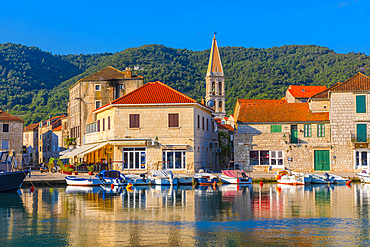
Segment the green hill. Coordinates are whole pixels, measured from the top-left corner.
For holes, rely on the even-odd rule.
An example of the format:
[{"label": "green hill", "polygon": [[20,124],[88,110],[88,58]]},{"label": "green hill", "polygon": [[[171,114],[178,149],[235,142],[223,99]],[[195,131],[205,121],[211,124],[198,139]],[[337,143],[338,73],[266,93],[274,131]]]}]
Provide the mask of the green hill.
[{"label": "green hill", "polygon": [[[0,108],[10,108],[10,113],[17,115],[25,119],[27,124],[48,118],[49,114],[54,115],[65,113],[68,99],[68,88],[79,79],[91,74],[109,65],[121,70],[138,65],[143,69],[136,72],[144,77],[146,82],[159,80],[195,99],[200,100],[205,94],[205,79],[209,50],[203,51],[192,51],[185,49],[174,49],[159,45],[147,45],[136,48],[131,48],[115,54],[108,53],[84,55],[53,55],[33,47],[28,47],[9,43],[0,45],[0,78],[1,82],[0,101]],[[370,57],[360,53],[339,54],[325,47],[292,45],[265,49],[235,47],[226,47],[220,48],[220,52],[225,74],[226,104],[228,114],[232,113],[236,99],[241,98],[282,98],[288,85],[324,85],[329,86],[339,81],[344,81],[369,64]]]}]

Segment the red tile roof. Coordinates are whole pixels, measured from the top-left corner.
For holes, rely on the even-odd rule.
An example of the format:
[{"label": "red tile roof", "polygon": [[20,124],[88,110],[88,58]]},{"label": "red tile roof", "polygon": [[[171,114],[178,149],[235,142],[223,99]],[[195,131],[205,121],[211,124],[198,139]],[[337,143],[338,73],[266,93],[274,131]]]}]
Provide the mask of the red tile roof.
[{"label": "red tile roof", "polygon": [[84,78],[79,80],[80,81],[91,81],[108,80],[123,79],[127,78],[131,78],[131,73],[126,73],[116,69],[110,66],[107,67],[95,73]]},{"label": "red tile roof", "polygon": [[[185,95],[170,87],[159,81],[154,82],[149,82],[127,94],[99,108],[94,110],[94,112],[103,108],[109,105],[126,104],[180,104],[197,103],[195,100]],[[201,105],[213,111],[215,110],[203,105]]]},{"label": "red tile roof", "polygon": [[24,128],[24,131],[28,131],[36,129],[39,127],[39,123],[33,123],[35,124],[31,124]]},{"label": "red tile roof", "polygon": [[60,131],[62,129],[62,125],[59,125],[59,126],[52,129],[52,131]]},{"label": "red tile roof", "polygon": [[311,113],[308,103],[287,103],[283,101],[283,103],[278,100],[264,100],[260,100],[259,103],[250,104],[247,102],[251,100],[237,100],[240,104],[240,108],[238,117],[236,120],[237,122],[252,123],[293,123],[304,122],[329,121],[329,113]]},{"label": "red tile roof", "polygon": [[234,130],[233,126],[229,124],[219,124],[218,127],[223,129],[230,130]]},{"label": "red tile roof", "polygon": [[24,122],[24,120],[20,118],[7,113],[2,110],[0,110],[0,121],[15,121]]},{"label": "red tile roof", "polygon": [[290,92],[291,95],[296,98],[309,98],[317,94],[326,90],[328,88],[325,86],[308,86],[290,85],[287,91]]},{"label": "red tile roof", "polygon": [[352,91],[370,91],[370,77],[366,76],[360,72],[343,82],[339,82],[335,84],[328,89],[322,92],[312,96],[312,98],[328,98],[330,92],[341,91],[339,92]]}]

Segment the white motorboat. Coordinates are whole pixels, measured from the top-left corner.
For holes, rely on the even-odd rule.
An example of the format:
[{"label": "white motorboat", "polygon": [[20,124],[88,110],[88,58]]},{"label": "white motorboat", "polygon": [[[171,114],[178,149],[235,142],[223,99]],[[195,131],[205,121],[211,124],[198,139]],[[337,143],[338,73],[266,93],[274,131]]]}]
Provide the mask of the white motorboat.
[{"label": "white motorboat", "polygon": [[222,174],[218,176],[222,182],[228,184],[251,184],[252,182],[252,178],[249,177],[244,171],[240,170],[222,170]]},{"label": "white motorboat", "polygon": [[279,184],[296,185],[304,185],[312,181],[309,180],[312,180],[312,177],[306,176],[305,174],[295,173],[290,172],[292,171],[286,170],[280,170],[275,173],[275,177],[277,181]]},{"label": "white motorboat", "polygon": [[195,174],[194,174],[193,178],[198,184],[202,186],[206,186],[213,185],[213,184],[218,182],[219,178],[215,175],[211,173],[204,172],[200,172]]},{"label": "white motorboat", "polygon": [[103,171],[96,175],[96,179],[97,177],[102,183],[102,185],[111,185],[113,184],[115,186],[125,186],[129,183],[131,182],[131,181],[118,171],[114,170],[110,170],[110,171],[103,170]]},{"label": "white motorboat", "polygon": [[330,174],[326,173],[322,175],[316,174],[312,174],[312,179],[311,183],[314,184],[330,184],[334,183],[334,177],[329,175]]},{"label": "white motorboat", "polygon": [[73,176],[66,176],[65,178],[68,186],[99,186],[105,184],[100,179],[96,178],[85,178]]},{"label": "white motorboat", "polygon": [[332,183],[337,184],[344,184],[351,183],[352,181],[352,180],[345,178],[342,177],[337,175],[332,174],[328,174],[333,177],[334,177],[334,182]]},{"label": "white motorboat", "polygon": [[365,169],[360,172],[355,174],[359,177],[359,178],[361,182],[366,183],[370,183],[370,174],[368,170],[366,169]]},{"label": "white motorboat", "polygon": [[151,179],[154,185],[177,185],[178,183],[178,179],[174,177],[173,173],[171,171],[165,170],[151,170],[150,173],[149,179]]}]

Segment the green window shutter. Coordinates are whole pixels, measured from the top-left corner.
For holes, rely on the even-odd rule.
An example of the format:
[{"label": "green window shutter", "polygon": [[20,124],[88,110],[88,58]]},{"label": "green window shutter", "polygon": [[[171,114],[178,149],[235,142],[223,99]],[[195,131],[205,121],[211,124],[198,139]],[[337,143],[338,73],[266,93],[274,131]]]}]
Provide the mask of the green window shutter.
[{"label": "green window shutter", "polygon": [[358,124],[356,125],[357,129],[357,142],[367,142],[367,124]]},{"label": "green window shutter", "polygon": [[364,95],[357,95],[356,98],[356,113],[366,113],[366,96]]},{"label": "green window shutter", "polygon": [[325,137],[325,124],[317,124],[317,137]]},{"label": "green window shutter", "polygon": [[281,125],[271,125],[271,133],[282,132],[282,130]]},{"label": "green window shutter", "polygon": [[305,124],[304,127],[304,137],[311,137],[311,124]]}]

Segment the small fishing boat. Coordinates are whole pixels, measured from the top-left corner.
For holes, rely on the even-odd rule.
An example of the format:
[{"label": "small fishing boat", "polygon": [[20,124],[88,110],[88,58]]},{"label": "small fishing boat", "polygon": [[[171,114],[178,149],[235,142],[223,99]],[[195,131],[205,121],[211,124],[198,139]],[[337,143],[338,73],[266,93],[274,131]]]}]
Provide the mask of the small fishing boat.
[{"label": "small fishing boat", "polygon": [[279,184],[296,185],[304,185],[311,182],[312,179],[313,178],[305,175],[306,174],[294,173],[288,170],[280,170],[275,173],[275,177],[277,181]]},{"label": "small fishing boat", "polygon": [[352,182],[352,180],[336,175],[332,174],[328,174],[333,177],[334,177],[334,182],[332,183],[337,184],[347,184]]},{"label": "small fishing boat", "polygon": [[218,182],[219,178],[215,175],[211,173],[204,172],[195,173],[193,177],[195,182],[201,186],[207,186],[212,185]]},{"label": "small fishing boat", "polygon": [[177,174],[173,176],[176,178],[179,185],[191,185],[193,181],[193,177],[184,175],[182,174]]},{"label": "small fishing boat", "polygon": [[95,176],[102,182],[102,185],[111,185],[113,184],[115,186],[124,186],[131,182],[131,180],[127,179],[125,176],[118,171],[114,170],[106,171],[108,170],[104,170]]},{"label": "small fishing boat", "polygon": [[314,184],[330,184],[334,183],[334,177],[329,175],[330,174],[326,173],[322,175],[316,174],[312,174],[312,179],[311,183]]},{"label": "small fishing boat", "polygon": [[251,178],[242,170],[222,170],[222,174],[218,176],[222,182],[228,184],[251,184],[252,182],[252,178]]},{"label": "small fishing boat", "polygon": [[86,187],[93,186],[99,186],[104,184],[103,181],[97,178],[87,178],[72,176],[66,176],[65,178],[68,186],[88,186]]},{"label": "small fishing boat", "polygon": [[30,172],[28,171],[14,171],[12,168],[17,167],[17,162],[13,155],[8,151],[1,151],[0,154],[0,192],[14,192],[18,190],[22,185],[23,181],[28,173]]},{"label": "small fishing boat", "polygon": [[366,169],[365,169],[360,172],[355,174],[359,177],[359,178],[361,182],[366,183],[370,183],[370,174],[368,170]]},{"label": "small fishing boat", "polygon": [[178,179],[176,178],[174,178],[172,171],[164,170],[151,170],[150,173],[149,179],[151,179],[154,185],[177,185],[178,183]]}]

